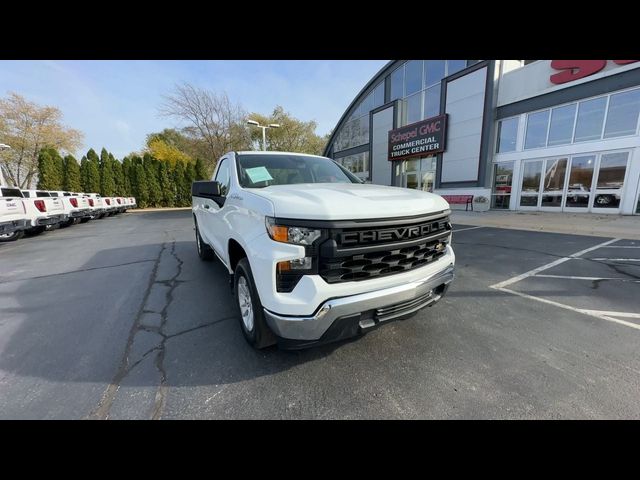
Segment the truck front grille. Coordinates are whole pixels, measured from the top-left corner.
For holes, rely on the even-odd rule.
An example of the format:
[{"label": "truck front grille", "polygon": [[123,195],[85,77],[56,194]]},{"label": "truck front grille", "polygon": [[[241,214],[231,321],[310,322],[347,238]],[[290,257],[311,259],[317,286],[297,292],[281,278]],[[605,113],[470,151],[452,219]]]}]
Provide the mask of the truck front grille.
[{"label": "truck front grille", "polygon": [[[366,230],[366,234],[344,236],[345,230],[334,231],[329,234],[335,241],[333,249],[322,248],[319,260],[319,275],[329,283],[363,280],[405,272],[428,264],[445,255],[446,245],[451,229],[448,217],[442,217],[426,223],[398,225],[392,228],[392,232],[404,232],[410,229],[417,233],[416,238],[407,238],[397,241],[398,235],[385,235],[395,241],[379,242],[350,242],[347,248],[340,240],[344,238],[359,238],[367,240],[371,238],[380,238],[379,232],[388,232],[391,228],[387,225],[378,229],[374,228]],[[417,224],[421,229],[416,229]]]}]

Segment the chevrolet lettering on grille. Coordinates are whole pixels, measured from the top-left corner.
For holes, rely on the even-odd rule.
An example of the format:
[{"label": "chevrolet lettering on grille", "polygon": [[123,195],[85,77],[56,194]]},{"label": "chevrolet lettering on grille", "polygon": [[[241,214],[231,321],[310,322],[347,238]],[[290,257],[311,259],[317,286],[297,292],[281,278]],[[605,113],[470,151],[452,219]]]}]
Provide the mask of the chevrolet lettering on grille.
[{"label": "chevrolet lettering on grille", "polygon": [[414,239],[426,236],[433,233],[446,230],[448,221],[444,220],[418,225],[388,229],[366,230],[344,232],[340,234],[340,241],[341,245],[349,245],[364,244],[378,242],[389,242]]}]

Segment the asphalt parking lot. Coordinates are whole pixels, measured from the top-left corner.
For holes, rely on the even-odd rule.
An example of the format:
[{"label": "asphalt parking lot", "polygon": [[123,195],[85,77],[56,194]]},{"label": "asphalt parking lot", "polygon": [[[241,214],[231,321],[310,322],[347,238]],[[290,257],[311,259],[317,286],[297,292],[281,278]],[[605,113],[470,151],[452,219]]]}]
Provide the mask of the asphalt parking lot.
[{"label": "asphalt parking lot", "polygon": [[640,418],[640,241],[455,225],[454,246],[457,256],[457,277],[445,299],[409,319],[389,324],[355,340],[302,351],[252,350],[242,336],[224,268],[218,263],[201,263],[196,254],[189,210],[123,214],[0,246],[0,418],[163,419],[167,418],[372,419],[470,418]]}]

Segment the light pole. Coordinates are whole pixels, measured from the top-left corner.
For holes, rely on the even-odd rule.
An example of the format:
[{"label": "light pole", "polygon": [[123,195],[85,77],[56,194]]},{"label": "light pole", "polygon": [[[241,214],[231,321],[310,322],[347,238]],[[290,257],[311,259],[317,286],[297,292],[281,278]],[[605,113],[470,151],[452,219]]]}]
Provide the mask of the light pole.
[{"label": "light pole", "polygon": [[0,151],[3,150],[7,150],[12,148],[8,145],[1,143],[0,144]]},{"label": "light pole", "polygon": [[247,124],[255,126],[262,129],[262,139],[263,151],[266,151],[266,130],[270,128],[278,128],[281,126],[278,124],[270,124],[266,126],[264,126],[260,125],[257,121],[251,120],[247,120]]}]

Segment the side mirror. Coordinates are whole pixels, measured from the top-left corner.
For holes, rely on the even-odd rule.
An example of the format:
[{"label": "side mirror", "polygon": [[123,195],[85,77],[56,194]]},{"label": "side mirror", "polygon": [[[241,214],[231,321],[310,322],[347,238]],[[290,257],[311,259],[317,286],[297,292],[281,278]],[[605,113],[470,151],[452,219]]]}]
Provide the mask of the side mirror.
[{"label": "side mirror", "polygon": [[197,181],[192,183],[192,196],[208,198],[221,196],[220,183],[216,181]]}]

